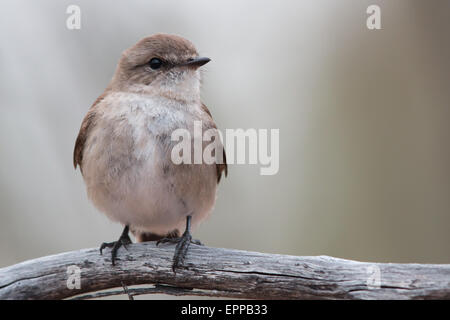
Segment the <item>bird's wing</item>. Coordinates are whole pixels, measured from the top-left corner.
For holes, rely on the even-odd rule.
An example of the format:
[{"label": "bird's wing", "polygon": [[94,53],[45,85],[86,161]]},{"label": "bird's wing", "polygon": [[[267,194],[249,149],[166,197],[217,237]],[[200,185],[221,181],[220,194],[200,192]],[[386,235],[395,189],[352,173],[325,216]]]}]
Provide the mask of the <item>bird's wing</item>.
[{"label": "bird's wing", "polygon": [[[219,183],[223,172],[225,177],[226,177],[228,172],[227,165],[225,148],[223,148],[223,163],[219,164],[216,164],[217,179],[217,183]],[[209,110],[206,105],[202,103],[202,108],[209,116],[212,120],[212,116]],[[214,123],[214,126],[217,130],[217,128]]]},{"label": "bird's wing", "polygon": [[108,93],[107,89],[103,94],[99,96],[89,110],[82,122],[80,130],[77,138],[75,144],[73,156],[73,164],[75,169],[79,166],[82,172],[82,165],[84,146],[90,131],[94,126],[97,114],[97,107],[99,104],[105,97]]}]

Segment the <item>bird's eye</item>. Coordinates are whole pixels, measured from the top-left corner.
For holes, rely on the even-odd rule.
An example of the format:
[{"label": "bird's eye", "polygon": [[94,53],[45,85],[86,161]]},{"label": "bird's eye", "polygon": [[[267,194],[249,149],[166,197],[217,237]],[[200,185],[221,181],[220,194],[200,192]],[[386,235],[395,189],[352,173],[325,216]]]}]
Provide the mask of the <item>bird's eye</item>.
[{"label": "bird's eye", "polygon": [[152,58],[149,63],[150,68],[154,70],[159,69],[162,65],[163,63],[161,59],[156,58]]}]

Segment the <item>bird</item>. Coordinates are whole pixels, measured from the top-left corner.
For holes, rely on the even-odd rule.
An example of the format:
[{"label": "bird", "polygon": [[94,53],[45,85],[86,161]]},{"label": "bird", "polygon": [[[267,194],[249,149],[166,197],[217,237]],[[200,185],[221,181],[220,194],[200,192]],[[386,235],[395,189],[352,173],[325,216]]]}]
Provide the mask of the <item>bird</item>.
[{"label": "bird", "polygon": [[221,157],[216,153],[217,162],[210,164],[203,162],[199,164],[186,163],[174,164],[171,153],[176,142],[171,139],[174,130],[183,129],[193,134],[194,122],[200,121],[203,130],[218,130],[209,110],[201,99],[201,67],[211,60],[199,55],[196,48],[189,40],[177,35],[159,33],[144,38],[122,53],[113,76],[103,93],[94,102],[83,119],[74,147],[73,164],[75,168],[79,167],[86,187],[88,197],[95,207],[112,220],[123,225],[124,229],[118,240],[100,244],[100,254],[106,248],[111,248],[111,263],[115,265],[119,248],[132,243],[129,233],[133,234],[137,242],[154,241],[158,244],[167,242],[176,244],[172,264],[173,271],[183,266],[190,243],[201,245],[200,241],[192,239],[191,231],[209,216],[215,205],[217,188],[222,176],[227,176],[228,170],[225,151],[221,141],[216,141],[222,149]]}]

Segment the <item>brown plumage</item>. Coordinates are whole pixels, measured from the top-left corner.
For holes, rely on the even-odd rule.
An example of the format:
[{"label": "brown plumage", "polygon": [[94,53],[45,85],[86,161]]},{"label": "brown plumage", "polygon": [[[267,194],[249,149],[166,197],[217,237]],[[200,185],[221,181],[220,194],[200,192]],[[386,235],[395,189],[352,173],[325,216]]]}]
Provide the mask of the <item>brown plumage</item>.
[{"label": "brown plumage", "polygon": [[[111,243],[104,243],[100,248],[112,247],[112,264],[120,245],[131,242],[128,235],[130,229],[138,241],[154,241],[166,237],[168,241],[176,241],[184,243],[177,247],[174,259],[174,267],[182,263],[191,239],[190,235],[191,225],[196,226],[209,215],[213,208],[216,197],[216,188],[223,174],[227,175],[226,155],[222,145],[223,159],[216,157],[216,163],[186,164],[174,164],[171,152],[176,143],[170,139],[174,130],[183,129],[193,137],[194,123],[200,121],[203,130],[218,131],[208,108],[200,101],[200,73],[198,68],[211,60],[209,58],[199,57],[194,45],[186,39],[173,35],[158,34],[143,39],[123,53],[112,79],[102,95],[98,97],[85,116],[75,143],[73,162],[75,168],[79,166],[86,184],[88,195],[95,206],[113,220],[122,223],[125,227],[119,240]],[[179,236],[184,227],[186,232]]]},{"label": "brown plumage", "polygon": [[[94,125],[96,113],[96,107],[103,99],[108,93],[109,89],[107,89],[103,94],[98,97],[84,118],[77,138],[75,144],[73,156],[73,164],[75,169],[79,166],[82,173],[82,165],[84,144],[85,144],[90,128]],[[217,179],[217,183],[219,183],[221,179],[222,173],[226,177],[228,172],[225,149],[223,149],[223,164],[216,164]],[[211,118],[213,120],[212,116],[209,110],[206,105],[202,102],[202,108]],[[214,125],[215,129],[217,127]]]}]

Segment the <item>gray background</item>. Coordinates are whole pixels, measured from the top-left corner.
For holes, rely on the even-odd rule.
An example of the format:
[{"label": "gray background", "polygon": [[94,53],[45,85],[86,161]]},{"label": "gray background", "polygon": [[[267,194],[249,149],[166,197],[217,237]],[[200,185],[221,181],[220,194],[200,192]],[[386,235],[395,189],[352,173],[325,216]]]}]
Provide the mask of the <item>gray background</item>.
[{"label": "gray background", "polygon": [[[193,234],[207,245],[295,255],[326,255],[367,261],[450,263],[450,103],[450,1],[171,1],[56,1],[1,1],[0,36],[1,40],[0,63],[0,267],[45,255],[98,245],[102,242],[115,240],[121,232],[121,226],[111,222],[88,202],[80,172],[72,168],[73,147],[83,116],[110,80],[121,52],[145,36],[158,32],[175,33],[190,39],[202,54],[213,59],[206,67],[202,94],[220,128],[280,129],[280,170],[276,176],[259,176],[259,165],[234,165],[229,167],[229,177],[220,184],[216,208],[211,217]],[[366,9],[369,4],[379,4],[382,11],[382,30],[371,31],[366,28]],[[66,29],[66,9],[69,4],[78,4],[82,11],[82,28],[78,32]]]}]

